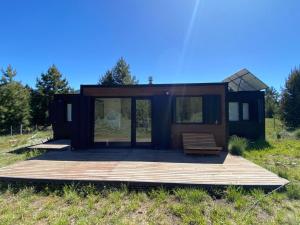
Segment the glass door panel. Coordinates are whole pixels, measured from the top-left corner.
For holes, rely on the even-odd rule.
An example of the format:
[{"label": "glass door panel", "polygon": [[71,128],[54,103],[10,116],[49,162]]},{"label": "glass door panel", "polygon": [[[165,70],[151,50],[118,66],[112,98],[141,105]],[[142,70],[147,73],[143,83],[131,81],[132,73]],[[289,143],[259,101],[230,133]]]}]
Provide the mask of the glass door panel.
[{"label": "glass door panel", "polygon": [[105,143],[106,146],[110,146],[112,142],[113,143],[128,143],[130,146],[131,140],[131,98],[95,98],[95,105],[94,142],[101,143]]},{"label": "glass door panel", "polygon": [[152,125],[151,106],[151,100],[149,99],[137,99],[136,102],[136,144],[141,143],[151,143],[152,141]]}]

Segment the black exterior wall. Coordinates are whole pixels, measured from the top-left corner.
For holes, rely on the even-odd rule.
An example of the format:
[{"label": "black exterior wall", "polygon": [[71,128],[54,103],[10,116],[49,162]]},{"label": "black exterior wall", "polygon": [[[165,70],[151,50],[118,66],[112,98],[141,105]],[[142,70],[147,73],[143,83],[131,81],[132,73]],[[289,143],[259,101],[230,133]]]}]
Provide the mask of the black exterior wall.
[{"label": "black exterior wall", "polygon": [[[218,144],[226,149],[225,139],[227,140],[227,128],[225,113],[225,95],[227,88],[227,83],[199,83],[197,84],[166,84],[144,85],[125,85],[112,87],[95,85],[82,85],[80,95],[80,105],[78,109],[80,121],[75,121],[77,124],[73,130],[74,135],[71,142],[74,149],[110,147],[139,147],[134,139],[135,135],[134,102],[135,99],[141,99],[145,98],[151,100],[152,110],[152,143],[141,147],[152,147],[152,149],[176,149],[181,148],[181,132],[210,132],[214,134]],[[107,143],[94,141],[94,119],[95,121],[94,110],[95,98],[131,98],[132,102],[131,119],[132,126],[131,131],[131,143],[123,142],[115,142]],[[201,96],[206,104],[204,111],[204,123],[178,124],[173,121],[174,101],[177,96]],[[206,107],[213,111],[212,115],[205,111]]]},{"label": "black exterior wall", "polygon": [[153,147],[156,149],[166,149],[170,148],[171,142],[170,144],[171,135],[172,113],[172,98],[169,96],[158,96],[158,95],[153,97],[153,107],[152,105],[153,111],[153,135]]},{"label": "black exterior wall", "polygon": [[[83,96],[79,94],[56,94],[51,104],[50,108],[51,120],[53,132],[54,139],[71,139],[71,146],[74,148],[84,148],[89,147],[92,139],[92,125],[90,121],[92,121],[93,111],[92,98],[90,97]],[[68,122],[67,119],[67,104],[72,104],[72,121]]]},{"label": "black exterior wall", "polygon": [[[50,105],[50,119],[52,126],[54,139],[71,139],[72,135],[73,118],[72,119],[72,121],[67,121],[67,104],[71,104],[73,105],[77,102],[76,99],[78,99],[79,95],[75,94],[56,94],[53,100]],[[72,118],[76,113],[74,111],[72,106]]]},{"label": "black exterior wall", "polygon": [[[154,94],[151,96],[147,94],[141,95],[137,87],[134,97],[130,96],[133,100],[139,98],[146,98],[151,100],[152,108],[152,143],[151,147],[154,149],[166,149],[181,145],[177,140],[182,132],[216,132],[216,128],[220,130],[220,126],[226,124],[224,134],[219,132],[219,137],[225,137],[226,143],[222,146],[227,146],[228,135],[236,135],[252,139],[265,138],[264,97],[264,92],[260,91],[234,92],[227,92],[227,83],[214,85],[206,86],[205,94],[201,94],[203,97],[203,113],[204,123],[187,125],[181,124],[176,124],[174,120],[174,99],[176,95],[170,95]],[[102,146],[97,146],[93,139],[94,135],[94,111],[95,98],[100,95],[94,96],[86,95],[82,92],[79,94],[62,94],[56,95],[51,105],[51,118],[53,129],[55,139],[71,139],[71,145],[73,149],[83,149]],[[239,121],[228,121],[228,106],[229,102],[239,102]],[[249,103],[249,121],[242,120],[242,103]],[[72,122],[66,120],[66,104],[72,104]],[[218,87],[224,88],[225,92],[223,96],[216,94]],[[161,87],[163,91],[169,87],[172,92],[173,85]],[[109,91],[109,95],[117,96],[120,94],[113,89],[115,95]],[[185,90],[195,87],[195,85],[187,85]],[[138,147],[134,143],[132,147]],[[196,88],[201,90],[202,86]]]},{"label": "black exterior wall", "polygon": [[[239,121],[229,121],[229,135],[235,135],[243,137],[250,139],[265,139],[265,128],[264,97],[264,91],[242,91],[238,92],[228,92],[228,102],[239,102]],[[243,120],[243,113],[242,104],[244,103],[249,103],[249,120]]]}]

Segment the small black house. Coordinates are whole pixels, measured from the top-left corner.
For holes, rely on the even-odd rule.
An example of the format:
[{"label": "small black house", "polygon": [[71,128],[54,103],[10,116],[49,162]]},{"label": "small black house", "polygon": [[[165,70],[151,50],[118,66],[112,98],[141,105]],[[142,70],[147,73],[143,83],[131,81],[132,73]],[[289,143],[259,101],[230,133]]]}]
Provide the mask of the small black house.
[{"label": "small black house", "polygon": [[51,105],[50,113],[55,139],[71,139],[71,145],[73,149],[117,147],[140,147],[152,149],[182,149],[182,133],[189,132],[199,133],[208,132],[214,135],[217,144],[226,150],[229,135],[236,135],[252,139],[265,138],[264,93],[265,85],[247,70],[243,69],[219,83],[168,84],[150,84],[115,86],[111,87],[96,85],[81,85],[79,94],[56,95]]}]

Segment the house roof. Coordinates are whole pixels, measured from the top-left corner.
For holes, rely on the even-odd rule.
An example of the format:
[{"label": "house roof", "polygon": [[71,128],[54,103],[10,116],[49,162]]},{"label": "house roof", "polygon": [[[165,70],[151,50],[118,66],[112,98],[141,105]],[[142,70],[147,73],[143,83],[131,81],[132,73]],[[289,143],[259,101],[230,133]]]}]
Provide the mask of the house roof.
[{"label": "house roof", "polygon": [[248,70],[247,69],[243,69],[223,80],[223,82],[228,82],[228,87],[230,91],[236,91],[234,92],[241,91],[259,91],[267,88],[268,86],[264,83]]}]

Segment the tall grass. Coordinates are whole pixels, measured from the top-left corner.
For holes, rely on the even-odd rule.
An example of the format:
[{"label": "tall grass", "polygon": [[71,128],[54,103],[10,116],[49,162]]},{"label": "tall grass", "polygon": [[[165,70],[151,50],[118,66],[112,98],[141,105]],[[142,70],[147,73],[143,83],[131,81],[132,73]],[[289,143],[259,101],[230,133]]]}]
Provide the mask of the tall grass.
[{"label": "tall grass", "polygon": [[231,154],[236,155],[243,155],[243,154],[246,149],[248,145],[248,143],[247,139],[236,136],[232,136],[229,141],[229,144],[228,149]]},{"label": "tall grass", "polygon": [[300,184],[298,181],[297,183],[295,182],[290,184],[289,184],[286,189],[287,189],[287,196],[291,199],[295,199],[299,200],[300,198]]},{"label": "tall grass", "polygon": [[294,131],[294,135],[296,139],[300,140],[300,128],[299,128]]}]

